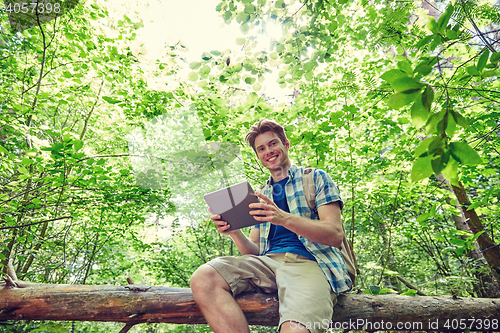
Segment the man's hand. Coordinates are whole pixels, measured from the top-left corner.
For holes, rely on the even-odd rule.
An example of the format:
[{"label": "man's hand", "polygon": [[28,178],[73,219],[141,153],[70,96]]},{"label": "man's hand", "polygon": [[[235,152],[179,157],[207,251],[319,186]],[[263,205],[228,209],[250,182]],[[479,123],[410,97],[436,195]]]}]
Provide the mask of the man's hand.
[{"label": "man's hand", "polygon": [[221,216],[213,213],[209,207],[208,211],[212,214],[210,218],[213,220],[216,226],[219,233],[230,236],[236,245],[241,254],[244,255],[248,254],[259,255],[259,241],[260,229],[256,228],[253,228],[250,233],[250,237],[248,237],[239,229],[234,230],[230,231],[226,231],[230,226],[227,222],[220,220]]},{"label": "man's hand", "polygon": [[[288,219],[290,214],[282,210],[270,199],[266,196],[259,192],[255,192],[255,195],[261,199],[261,203],[253,203],[249,205],[249,208],[257,210],[251,210],[250,213],[257,221],[264,222],[269,222],[276,225],[280,225],[284,226]],[[255,216],[260,215],[262,216]]]},{"label": "man's hand", "polygon": [[213,213],[209,207],[208,211],[212,214],[210,218],[213,220],[217,228],[217,231],[222,234],[231,236],[233,234],[237,233],[239,230],[226,231],[230,226],[227,222],[220,220],[221,216]]}]

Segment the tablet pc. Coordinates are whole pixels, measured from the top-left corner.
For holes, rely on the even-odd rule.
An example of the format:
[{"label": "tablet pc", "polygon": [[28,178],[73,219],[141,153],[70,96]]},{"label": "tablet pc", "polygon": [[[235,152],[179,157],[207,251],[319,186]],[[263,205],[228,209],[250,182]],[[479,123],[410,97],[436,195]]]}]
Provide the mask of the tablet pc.
[{"label": "tablet pc", "polygon": [[213,213],[221,216],[221,220],[226,222],[231,226],[226,231],[234,230],[262,223],[262,222],[255,220],[253,216],[249,214],[250,210],[249,205],[251,203],[256,203],[260,202],[258,198],[255,194],[250,184],[246,181],[242,182],[214,192],[204,195],[205,200]]}]

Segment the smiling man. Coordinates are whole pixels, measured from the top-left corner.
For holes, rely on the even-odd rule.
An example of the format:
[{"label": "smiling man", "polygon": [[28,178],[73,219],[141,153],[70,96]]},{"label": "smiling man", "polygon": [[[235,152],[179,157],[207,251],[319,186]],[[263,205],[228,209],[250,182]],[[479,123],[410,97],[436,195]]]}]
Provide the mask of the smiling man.
[{"label": "smiling man", "polygon": [[255,193],[262,201],[250,205],[251,213],[260,224],[252,228],[248,237],[240,230],[226,231],[230,226],[217,215],[211,216],[220,233],[230,236],[242,254],[242,257],[220,257],[200,266],[190,279],[194,298],[214,332],[250,332],[246,319],[233,297],[242,292],[253,290],[268,292],[278,291],[280,320],[279,325],[280,332],[322,332],[327,328],[332,316],[337,294],[348,291],[352,285],[339,248],[344,237],[340,213],[343,204],[340,198],[338,190],[328,174],[315,168],[314,177],[316,193],[315,199],[317,211],[310,210],[304,196],[303,179],[304,169],[292,164],[288,154],[290,144],[282,126],[271,120],[263,119],[251,127],[246,139],[262,164],[271,174],[263,189],[263,193]]}]

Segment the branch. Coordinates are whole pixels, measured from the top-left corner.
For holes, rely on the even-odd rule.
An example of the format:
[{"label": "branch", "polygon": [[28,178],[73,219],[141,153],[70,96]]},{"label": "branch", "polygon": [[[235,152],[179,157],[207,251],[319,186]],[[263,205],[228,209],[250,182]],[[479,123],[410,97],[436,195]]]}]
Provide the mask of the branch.
[{"label": "branch", "polygon": [[449,89],[460,90],[464,90],[480,92],[484,92],[491,93],[500,94],[500,91],[491,90],[479,89],[470,88],[460,87],[455,87],[435,85],[431,85],[431,87],[438,88]]},{"label": "branch", "polygon": [[0,227],[0,230],[12,229],[23,228],[23,227],[35,225],[43,223],[55,221],[65,219],[70,219],[73,217],[69,216],[63,216],[65,217],[61,217],[47,220],[35,222],[34,223],[24,224],[16,226],[2,227]]},{"label": "branch", "polygon": [[88,124],[91,116],[99,100],[100,95],[103,87],[104,82],[104,78],[101,82],[100,88],[96,99],[94,104],[93,104],[92,108],[85,119],[84,123],[84,127],[81,134],[79,139],[82,140],[83,140],[84,137],[87,130]]},{"label": "branch", "polygon": [[309,0],[306,0],[302,6],[293,14],[286,19],[284,20],[282,24],[284,24],[290,19],[294,16],[307,4]]},{"label": "branch", "polygon": [[427,296],[426,294],[422,292],[416,287],[409,282],[400,276],[398,275],[397,274],[396,278],[401,281],[404,285],[410,289],[412,289],[416,291],[418,295],[423,296]]},{"label": "branch", "polygon": [[483,34],[467,11],[464,2],[464,0],[461,0],[461,4],[464,11],[471,24],[474,28],[479,37],[490,51],[494,53],[496,51],[495,50],[488,42],[484,37]]}]

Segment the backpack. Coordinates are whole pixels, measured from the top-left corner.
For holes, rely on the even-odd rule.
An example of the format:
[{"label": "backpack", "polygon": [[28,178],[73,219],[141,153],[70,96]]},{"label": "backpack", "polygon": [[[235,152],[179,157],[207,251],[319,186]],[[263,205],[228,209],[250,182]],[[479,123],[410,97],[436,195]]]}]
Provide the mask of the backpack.
[{"label": "backpack", "polygon": [[[344,225],[342,222],[343,232],[344,234],[342,244],[340,248],[342,254],[350,277],[353,283],[353,287],[355,284],[355,277],[360,274],[358,266],[354,253],[352,246],[347,239],[345,231]],[[311,192],[311,189],[315,189],[314,174],[314,168],[307,168],[304,170],[303,181],[304,194],[309,207],[309,208],[317,213],[315,202],[315,190]]]}]

